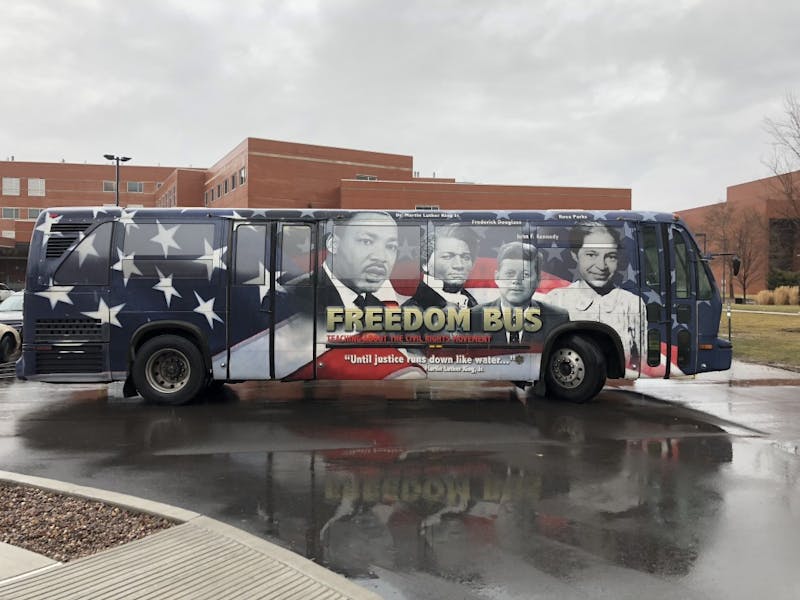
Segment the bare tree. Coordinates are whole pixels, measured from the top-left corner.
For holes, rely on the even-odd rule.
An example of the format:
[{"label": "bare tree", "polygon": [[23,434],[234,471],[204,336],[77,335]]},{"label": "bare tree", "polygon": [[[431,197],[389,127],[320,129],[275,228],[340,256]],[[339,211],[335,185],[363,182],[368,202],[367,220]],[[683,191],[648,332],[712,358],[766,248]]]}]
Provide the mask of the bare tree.
[{"label": "bare tree", "polygon": [[718,275],[722,275],[727,288],[726,293],[733,295],[733,277],[729,268],[732,252],[739,256],[741,263],[740,269],[736,279],[741,287],[746,300],[748,284],[764,274],[767,265],[768,247],[767,225],[760,215],[741,209],[737,210],[727,203],[720,203],[711,208],[704,223],[708,244],[708,249],[712,255],[721,254],[720,259],[726,263],[724,267],[721,262],[713,265]]},{"label": "bare tree", "polygon": [[[732,239],[730,223],[732,215],[732,211],[727,203],[719,203],[710,208],[704,222],[704,229],[706,234],[707,250],[712,256],[721,253],[727,253]],[[723,256],[711,261],[710,265],[718,280],[721,280],[723,299],[728,293],[728,284],[730,280],[726,281],[727,272],[723,261],[728,260],[728,256]]]},{"label": "bare tree", "polygon": [[777,205],[782,207],[781,211],[790,222],[795,232],[800,233],[800,102],[794,94],[789,91],[784,98],[784,113],[781,119],[776,120],[765,118],[765,128],[772,141],[772,155],[764,161],[774,176],[772,182],[770,195],[772,199],[780,201]]},{"label": "bare tree", "polygon": [[734,215],[732,232],[735,251],[740,259],[740,269],[736,278],[741,286],[744,301],[747,301],[747,284],[764,273],[767,264],[768,244],[764,242],[768,237],[768,228],[762,217],[756,214],[742,214],[742,210]]},{"label": "bare tree", "polygon": [[704,222],[704,229],[707,235],[708,251],[712,253],[717,253],[728,252],[732,237],[730,227],[733,215],[733,212],[727,203],[719,203],[710,208]]}]

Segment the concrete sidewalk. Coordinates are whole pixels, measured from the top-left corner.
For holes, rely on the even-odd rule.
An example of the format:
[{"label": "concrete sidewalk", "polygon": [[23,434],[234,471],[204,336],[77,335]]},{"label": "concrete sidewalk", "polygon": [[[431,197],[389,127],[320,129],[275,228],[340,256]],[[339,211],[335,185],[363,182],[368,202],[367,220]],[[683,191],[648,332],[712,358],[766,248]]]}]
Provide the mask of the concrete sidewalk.
[{"label": "concrete sidewalk", "polygon": [[68,563],[63,564],[29,551],[6,544],[0,544],[0,599],[33,599],[168,598],[212,599],[239,598],[344,600],[348,599],[379,600],[379,596],[292,552],[238,529],[191,511],[131,496],[35,477],[0,471],[0,480],[105,502],[135,511],[158,515],[179,522],[176,526],[135,541]]}]

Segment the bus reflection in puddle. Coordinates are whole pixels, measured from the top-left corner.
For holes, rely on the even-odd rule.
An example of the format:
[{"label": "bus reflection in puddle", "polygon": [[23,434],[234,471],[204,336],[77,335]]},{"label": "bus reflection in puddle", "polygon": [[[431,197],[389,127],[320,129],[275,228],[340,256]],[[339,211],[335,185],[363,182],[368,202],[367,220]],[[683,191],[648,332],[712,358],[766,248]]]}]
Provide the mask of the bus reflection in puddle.
[{"label": "bus reflection in puddle", "polygon": [[186,506],[215,506],[209,516],[226,519],[349,576],[369,576],[375,568],[424,571],[468,582],[509,557],[559,578],[599,561],[660,575],[682,575],[694,564],[720,511],[724,497],[714,481],[718,467],[732,460],[731,441],[720,428],[695,415],[614,404],[611,391],[603,393],[609,400],[579,407],[541,400],[525,406],[510,402],[386,402],[345,400],[277,403],[237,400],[235,390],[228,390],[228,401],[171,410],[88,400],[49,407],[47,418],[29,418],[20,424],[19,433],[32,452],[59,450],[85,451],[99,472],[115,464],[158,484],[160,500]]}]

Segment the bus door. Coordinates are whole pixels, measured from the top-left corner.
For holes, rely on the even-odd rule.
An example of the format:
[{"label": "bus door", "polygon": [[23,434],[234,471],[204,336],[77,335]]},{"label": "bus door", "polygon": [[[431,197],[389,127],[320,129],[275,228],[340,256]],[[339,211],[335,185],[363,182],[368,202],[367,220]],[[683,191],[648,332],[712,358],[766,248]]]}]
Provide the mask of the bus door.
[{"label": "bus door", "polygon": [[651,377],[668,377],[672,374],[695,373],[697,340],[697,323],[694,249],[686,233],[680,228],[668,223],[642,223],[640,227],[642,260],[642,295],[645,300],[647,317],[646,350],[642,366],[642,374]]},{"label": "bus door", "polygon": [[681,373],[688,374],[697,373],[698,325],[698,317],[697,310],[698,302],[697,275],[695,271],[698,264],[694,245],[684,228],[672,224],[670,228],[671,247],[671,261],[674,274],[672,281],[672,341],[675,357],[673,369],[676,364]]},{"label": "bus door", "polygon": [[314,342],[312,261],[313,249],[312,224],[269,221],[254,222],[237,222],[233,230],[234,262],[230,280],[229,346],[228,379],[280,379],[313,360]]}]

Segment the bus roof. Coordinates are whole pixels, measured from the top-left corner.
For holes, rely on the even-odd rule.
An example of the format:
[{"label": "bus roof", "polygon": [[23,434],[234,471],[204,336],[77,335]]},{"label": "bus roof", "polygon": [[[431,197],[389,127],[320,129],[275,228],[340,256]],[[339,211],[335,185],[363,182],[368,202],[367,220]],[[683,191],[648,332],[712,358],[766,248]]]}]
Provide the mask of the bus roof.
[{"label": "bus roof", "polygon": [[592,221],[639,221],[676,222],[681,220],[676,214],[650,211],[618,210],[604,211],[577,209],[529,210],[424,210],[398,209],[287,209],[283,208],[269,209],[191,207],[177,208],[134,208],[98,206],[94,207],[55,207],[44,209],[38,219],[65,217],[67,221],[85,220],[88,216],[93,220],[114,220],[118,218],[174,218],[182,215],[194,217],[217,217],[246,220],[272,219],[301,220],[322,220],[344,218],[355,213],[386,213],[397,219],[412,219],[427,218],[439,220],[470,218],[475,221],[488,221],[480,224],[501,224],[506,221],[564,221],[569,222]]}]

